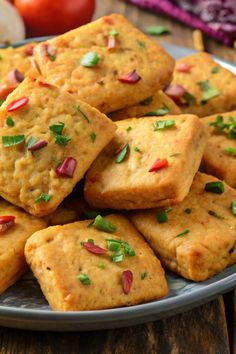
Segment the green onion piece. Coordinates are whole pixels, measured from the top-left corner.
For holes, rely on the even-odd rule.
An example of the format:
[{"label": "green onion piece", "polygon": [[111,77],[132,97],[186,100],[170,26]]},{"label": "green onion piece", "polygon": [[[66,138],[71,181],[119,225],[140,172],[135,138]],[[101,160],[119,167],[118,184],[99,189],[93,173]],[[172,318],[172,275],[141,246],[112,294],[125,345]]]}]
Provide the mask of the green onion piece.
[{"label": "green onion piece", "polygon": [[153,127],[154,127],[154,131],[161,130],[171,127],[175,125],[175,121],[173,120],[162,120],[154,122]]},{"label": "green onion piece", "polygon": [[185,211],[184,212],[187,214],[191,214],[192,210],[191,208],[187,208],[183,210]]},{"label": "green onion piece", "polygon": [[135,256],[135,252],[133,248],[126,242],[121,240],[107,239],[106,238],[107,246],[107,247],[110,251],[115,252],[122,252],[127,255],[130,256]]},{"label": "green onion piece", "polygon": [[101,269],[105,269],[106,267],[106,265],[102,262],[101,262],[97,264],[97,267]]},{"label": "green onion piece", "polygon": [[126,130],[128,133],[132,130],[132,127],[130,125]]},{"label": "green onion piece", "polygon": [[121,150],[117,156],[115,160],[115,163],[119,164],[120,163],[124,160],[129,149],[129,144],[126,144]]},{"label": "green onion piece", "polygon": [[129,256],[135,256],[135,251],[133,249],[127,242],[123,241],[122,244],[123,248],[124,246],[125,254],[127,254]]},{"label": "green onion piece", "polygon": [[81,111],[79,104],[76,109],[77,109],[77,110],[82,116],[85,120],[87,120],[88,123],[90,123],[90,121],[88,117],[87,117],[83,111]]},{"label": "green onion piece", "polygon": [[210,192],[212,192],[218,194],[222,194],[224,191],[224,186],[222,182],[218,181],[214,182],[212,182],[206,183],[205,187],[205,191]]},{"label": "green onion piece", "polygon": [[113,36],[114,37],[119,35],[119,34],[115,29],[111,29],[108,34],[109,36]]},{"label": "green onion piece", "polygon": [[141,152],[141,151],[138,147],[134,147],[133,151],[134,150],[136,152],[142,153]]},{"label": "green onion piece", "polygon": [[49,202],[49,201],[51,198],[51,196],[45,193],[41,193],[39,197],[35,199],[34,203]]},{"label": "green onion piece", "polygon": [[156,25],[152,26],[149,26],[144,29],[144,32],[147,34],[154,36],[159,36],[164,34],[168,34],[171,33],[169,29],[168,30],[165,26],[161,26]]},{"label": "green onion piece", "polygon": [[207,103],[207,101],[219,95],[220,93],[221,92],[217,89],[211,86],[210,87],[209,80],[204,80],[206,81],[201,81],[197,83],[200,87],[200,88],[203,93],[200,101],[202,105],[203,104]]},{"label": "green onion piece", "polygon": [[56,124],[52,124],[54,125],[49,126],[49,130],[55,135],[61,135],[65,124],[63,122],[59,122]]},{"label": "green onion piece", "polygon": [[156,218],[159,223],[164,223],[168,221],[168,217],[166,212],[165,210],[161,210],[156,213]]},{"label": "green onion piece", "polygon": [[55,142],[56,144],[66,146],[69,142],[71,140],[68,136],[64,135],[56,135],[55,138]]},{"label": "green onion piece", "polygon": [[108,220],[107,220],[100,215],[97,215],[92,225],[98,229],[109,233],[114,233],[112,232],[116,231],[116,226],[113,224]]},{"label": "green onion piece", "polygon": [[6,124],[11,127],[15,126],[14,125],[14,122],[11,116],[8,116],[6,119]]},{"label": "green onion piece", "polygon": [[174,153],[170,155],[168,156],[170,157],[175,157],[180,155],[180,153]]},{"label": "green onion piece", "polygon": [[230,205],[232,213],[235,215],[236,215],[236,202],[231,202],[231,205]]},{"label": "green onion piece", "polygon": [[92,142],[94,143],[96,139],[96,133],[94,132],[93,131],[90,135]]},{"label": "green onion piece", "polygon": [[147,106],[152,103],[153,99],[153,96],[150,96],[145,99],[139,102],[140,105]]},{"label": "green onion piece", "polygon": [[115,252],[119,251],[121,248],[121,243],[122,242],[111,239],[108,239],[106,240],[107,244],[107,247],[110,251]]},{"label": "green onion piece", "polygon": [[196,104],[196,100],[195,98],[191,93],[187,92],[185,92],[183,96],[184,99],[187,105],[190,106],[194,104],[195,102]]},{"label": "green onion piece", "polygon": [[84,214],[86,218],[91,219],[95,219],[97,215],[98,216],[100,213],[100,212],[96,210],[92,210],[90,211],[85,211]]},{"label": "green onion piece", "polygon": [[211,72],[213,74],[220,72],[219,71],[219,67],[212,67]]},{"label": "green onion piece", "polygon": [[121,262],[123,261],[125,256],[124,252],[120,251],[118,251],[111,255],[112,262],[116,263]]},{"label": "green onion piece", "polygon": [[164,104],[163,103],[163,107],[146,113],[145,112],[144,116],[162,116],[166,115],[169,111],[169,108]]},{"label": "green onion piece", "polygon": [[9,147],[17,145],[21,143],[25,140],[25,136],[23,135],[18,135],[14,136],[2,136],[2,142],[4,147]]},{"label": "green onion piece", "polygon": [[212,210],[210,210],[209,209],[208,214],[215,217],[219,219],[223,219],[225,218],[221,216]]},{"label": "green onion piece", "polygon": [[175,238],[177,238],[189,233],[191,231],[187,229],[182,232],[176,235]]},{"label": "green onion piece", "polygon": [[92,239],[88,239],[87,242],[93,244],[94,244],[94,240]]},{"label": "green onion piece", "polygon": [[141,48],[145,48],[145,42],[141,40],[137,40],[138,46]]},{"label": "green onion piece", "polygon": [[77,277],[83,285],[90,285],[91,283],[89,276],[86,274],[79,274]]},{"label": "green onion piece", "polygon": [[27,149],[31,148],[38,140],[34,137],[32,136],[27,140],[25,146],[26,144]]},{"label": "green onion piece", "polygon": [[217,129],[221,131],[227,130],[226,131],[228,134],[229,138],[234,139],[236,139],[236,117],[234,116],[229,117],[227,123],[224,122],[223,116],[218,115],[215,121],[209,123],[210,126],[214,126]]},{"label": "green onion piece", "polygon": [[141,273],[141,277],[140,275],[141,280],[143,280],[147,277],[148,273],[147,271],[143,271],[145,272]]},{"label": "green onion piece", "polygon": [[230,155],[236,155],[236,147],[227,147],[223,149],[223,151]]},{"label": "green onion piece", "polygon": [[87,53],[80,59],[80,65],[84,66],[85,67],[89,67],[87,68],[93,67],[97,65],[100,59],[97,53],[92,51]]}]

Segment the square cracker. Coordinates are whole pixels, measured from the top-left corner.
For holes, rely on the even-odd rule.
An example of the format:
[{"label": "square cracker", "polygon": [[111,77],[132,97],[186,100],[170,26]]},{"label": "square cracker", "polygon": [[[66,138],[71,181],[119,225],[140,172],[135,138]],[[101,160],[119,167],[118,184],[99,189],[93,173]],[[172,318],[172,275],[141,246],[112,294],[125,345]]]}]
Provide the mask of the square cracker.
[{"label": "square cracker", "polygon": [[[93,207],[97,208],[127,209],[140,209],[151,208],[162,205],[174,204],[182,201],[189,191],[193,178],[199,167],[205,145],[207,135],[204,127],[197,116],[190,115],[177,115],[179,116],[149,117],[128,119],[116,122],[118,127],[115,137],[94,162],[87,173],[84,192],[86,201]],[[173,120],[175,125],[165,129],[156,131],[154,129],[154,123],[165,120]],[[158,159],[167,159],[168,166],[157,171],[149,172],[150,168]],[[115,163],[118,153],[127,143],[129,146],[127,153],[124,159],[121,163]]]},{"label": "square cracker", "polygon": [[24,247],[27,239],[35,232],[46,227],[47,225],[44,221],[31,216],[20,209],[0,199],[0,216],[15,216],[15,225],[3,232],[0,236],[0,270],[1,274],[0,281],[0,293],[4,292],[7,288],[16,282],[25,271],[27,267],[24,255]]},{"label": "square cracker", "polygon": [[[188,279],[196,281],[202,281],[219,272],[229,265],[236,262],[236,217],[232,212],[230,208],[232,201],[236,201],[236,191],[224,184],[224,193],[220,194],[204,191],[205,184],[210,182],[219,181],[214,177],[200,173],[196,173],[190,192],[183,202],[175,206],[167,213],[168,217],[168,221],[163,223],[158,223],[156,216],[158,209],[135,212],[130,216],[132,221],[139,231],[143,234],[147,241],[155,251],[164,266]],[[182,232],[187,230],[190,231],[178,237]]]},{"label": "square cracker", "polygon": [[[202,117],[221,112],[226,112],[236,107],[235,97],[236,93],[236,75],[224,68],[214,61],[212,57],[206,53],[200,52],[182,58],[176,61],[176,64],[173,76],[173,82],[171,83],[179,84],[185,88],[195,99],[195,103],[189,105],[181,106],[182,113],[191,113]],[[209,85],[219,91],[219,95],[209,100],[205,104],[201,104],[202,92],[198,82],[208,80]],[[190,67],[190,71],[186,73],[180,72],[176,69],[180,63],[187,63]],[[214,67],[216,72],[211,72]]]},{"label": "square cracker", "polygon": [[201,121],[207,128],[209,132],[210,136],[207,142],[204,152],[201,164],[201,167],[204,172],[211,174],[223,180],[232,187],[235,188],[236,186],[236,160],[235,155],[231,155],[225,152],[224,149],[229,147],[235,149],[236,147],[235,139],[230,138],[227,132],[221,131],[213,126],[209,126],[208,124],[216,121],[217,116],[221,116],[223,118],[223,122],[228,122],[229,118],[233,116],[236,120],[236,111],[234,111],[221,114],[215,115],[203,118]]},{"label": "square cracker", "polygon": [[[113,136],[116,128],[115,124],[99,111],[80,101],[75,100],[73,96],[39,79],[26,78],[7,99],[0,108],[0,122],[1,126],[0,135],[0,195],[5,199],[23,208],[32,214],[38,216],[42,216],[52,213],[66,196],[70,193],[77,182],[81,179],[92,162]],[[56,168],[67,157],[73,157],[77,162],[72,178],[59,177],[56,172]],[[58,121],[65,124],[62,133],[71,139],[66,146],[55,143],[55,137],[49,129],[51,125],[58,124]],[[27,149],[26,143],[30,137],[45,140],[48,144],[42,149],[32,152]],[[18,145],[7,147],[3,146],[2,136],[24,135],[25,141]],[[7,112],[8,104],[22,97],[28,97],[29,101],[24,107],[13,112]],[[34,203],[41,193],[49,194],[51,198],[48,202]],[[5,119],[10,115],[14,122],[14,126],[8,126]]]},{"label": "square cracker", "polygon": [[[167,294],[167,285],[163,270],[159,261],[140,235],[126,218],[120,215],[111,215],[104,218],[117,227],[116,231],[111,234],[88,226],[91,220],[82,221],[62,226],[49,227],[42,232],[35,233],[28,241],[25,250],[26,258],[34,274],[39,282],[43,292],[53,310],[69,311],[92,310],[111,308],[115,307],[133,305],[138,303],[157,299]],[[136,251],[134,256],[126,255],[123,261],[118,263],[112,262],[109,251],[104,255],[98,255],[88,252],[81,243],[85,242],[91,238],[95,244],[107,250],[107,239],[126,241]],[[125,294],[122,288],[122,272],[130,269],[133,275],[133,280],[129,294]],[[81,274],[85,274],[90,278],[91,285],[84,285],[77,277]]]},{"label": "square cracker", "polygon": [[161,109],[166,108],[167,114],[171,114],[176,115],[181,113],[180,109],[171,98],[168,97],[164,92],[160,90],[158,92],[135,105],[128,107],[122,109],[109,114],[109,118],[110,118],[114,121],[130,118],[137,117],[142,117],[147,115],[147,113],[154,115],[158,116],[159,115],[166,115],[164,114],[154,114],[154,112]]},{"label": "square cracker", "polygon": [[[104,112],[111,112],[136,103],[166,86],[171,81],[174,64],[174,60],[157,44],[151,40],[131,24],[121,15],[116,14],[103,17],[96,21],[69,32],[40,44],[35,48],[34,55],[43,76],[48,80],[54,84],[72,92],[77,97]],[[90,67],[85,67],[79,64],[82,56],[91,51],[96,52],[100,59],[96,66]],[[138,82],[132,84],[120,82],[118,78],[123,75],[130,73],[134,69],[141,78]],[[114,30],[118,33],[115,37],[115,47],[111,51],[107,47],[109,32]],[[55,54],[53,61],[46,55],[48,50]]]}]

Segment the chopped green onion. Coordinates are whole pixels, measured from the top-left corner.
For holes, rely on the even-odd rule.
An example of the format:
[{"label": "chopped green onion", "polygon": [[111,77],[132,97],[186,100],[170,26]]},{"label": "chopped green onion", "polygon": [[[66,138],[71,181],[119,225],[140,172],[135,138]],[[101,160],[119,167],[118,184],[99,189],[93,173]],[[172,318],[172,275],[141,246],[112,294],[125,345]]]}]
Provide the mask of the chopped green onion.
[{"label": "chopped green onion", "polygon": [[146,106],[152,103],[153,99],[153,96],[150,96],[145,99],[139,102],[140,105]]},{"label": "chopped green onion", "polygon": [[126,129],[127,133],[129,133],[132,129],[132,127],[130,126]]},{"label": "chopped green onion", "polygon": [[161,130],[171,127],[175,125],[175,121],[173,120],[159,120],[161,121],[157,121],[153,123],[153,126],[155,131],[160,130]]},{"label": "chopped green onion", "polygon": [[54,125],[49,126],[49,130],[55,135],[61,135],[64,127],[66,125],[62,122],[58,122],[57,124],[52,124]]},{"label": "chopped green onion", "polygon": [[134,147],[133,151],[134,150],[136,152],[142,153],[141,152],[141,151],[138,147]]},{"label": "chopped green onion", "polygon": [[175,157],[180,155],[180,153],[174,153],[170,155],[168,156],[170,157]]},{"label": "chopped green onion", "polygon": [[51,196],[45,193],[41,193],[39,197],[35,199],[34,203],[49,202],[49,201],[51,198]]},{"label": "chopped green onion", "polygon": [[64,135],[56,135],[55,138],[55,142],[56,144],[65,146],[69,143],[71,139],[68,136]]},{"label": "chopped green onion", "polygon": [[220,72],[219,71],[219,67],[212,67],[211,72],[213,74]]},{"label": "chopped green onion", "polygon": [[114,232],[116,230],[116,226],[108,220],[107,220],[100,215],[97,215],[95,219],[92,224],[95,227],[100,230],[110,233]]},{"label": "chopped green onion", "polygon": [[114,29],[111,29],[108,34],[110,35],[108,36],[113,36],[114,37],[120,34]]},{"label": "chopped green onion", "polygon": [[141,277],[140,275],[141,280],[143,280],[147,277],[148,273],[146,270],[145,272],[141,273]]},{"label": "chopped green onion", "polygon": [[106,265],[102,262],[101,262],[97,264],[97,267],[101,269],[105,269],[106,267]]},{"label": "chopped green onion", "polygon": [[140,48],[145,48],[145,42],[141,40],[137,40],[137,42]]},{"label": "chopped green onion", "polygon": [[94,132],[93,131],[90,135],[92,142],[94,143],[96,139],[96,133]]},{"label": "chopped green onion", "polygon": [[97,53],[92,51],[87,53],[80,59],[80,65],[84,66],[85,67],[89,67],[87,68],[93,67],[97,65],[100,59]]},{"label": "chopped green onion", "polygon": [[165,210],[161,210],[156,213],[156,218],[159,223],[164,223],[168,221],[168,217],[166,212]]},{"label": "chopped green onion", "polygon": [[26,142],[26,144],[25,144],[28,150],[30,148],[37,143],[37,139],[35,137],[31,136]]},{"label": "chopped green onion", "polygon": [[79,274],[77,277],[83,285],[90,285],[91,283],[89,276],[86,274]]},{"label": "chopped green onion", "polygon": [[230,155],[236,155],[236,147],[227,147],[223,149],[223,151]]},{"label": "chopped green onion", "polygon": [[159,36],[164,34],[168,34],[171,33],[169,29],[168,29],[164,26],[158,25],[160,26],[156,25],[152,25],[154,26],[149,26],[144,29],[144,32],[147,34],[154,36]]},{"label": "chopped green onion", "polygon": [[79,104],[76,109],[77,109],[77,110],[82,116],[85,120],[87,120],[88,123],[90,123],[90,121],[88,117],[87,117],[83,111],[81,111]]},{"label": "chopped green onion", "polygon": [[135,256],[135,252],[133,248],[126,242],[121,240],[108,239],[106,240],[107,244],[107,248],[111,251],[114,252],[111,256],[113,262],[120,262],[124,260],[125,255],[131,256]]},{"label": "chopped green onion", "polygon": [[87,242],[93,244],[94,244],[94,240],[92,239],[88,239]]},{"label": "chopped green onion", "polygon": [[227,123],[224,122],[223,116],[219,115],[218,114],[215,121],[208,123],[210,126],[214,126],[217,129],[221,131],[227,130],[226,131],[228,134],[229,138],[234,139],[236,139],[236,117],[234,116],[229,117]]},{"label": "chopped green onion", "polygon": [[110,251],[115,252],[120,250],[121,248],[121,242],[116,240],[111,239],[107,239],[106,241],[107,243],[107,247]]},{"label": "chopped green onion", "polygon": [[6,124],[11,127],[15,126],[14,125],[14,122],[11,116],[8,116],[6,119]]},{"label": "chopped green onion", "polygon": [[231,205],[230,205],[232,213],[235,215],[236,215],[236,202],[231,202]]},{"label": "chopped green onion", "polygon": [[129,144],[126,144],[121,150],[117,156],[115,160],[115,163],[119,164],[120,163],[124,160],[126,156],[129,149]]},{"label": "chopped green onion", "polygon": [[169,108],[164,104],[163,103],[163,107],[146,113],[145,112],[144,116],[162,116],[166,115],[169,111]]},{"label": "chopped green onion", "polygon": [[211,86],[210,85],[208,80],[204,80],[206,81],[201,81],[197,83],[200,87],[200,88],[203,93],[200,101],[202,105],[203,104],[207,103],[207,101],[219,95],[220,93],[221,92],[217,89]]},{"label": "chopped green onion", "polygon": [[220,219],[224,219],[225,218],[221,216],[212,210],[209,210],[208,213],[210,215]]},{"label": "chopped green onion", "polygon": [[125,256],[124,252],[120,251],[119,252],[115,252],[115,253],[111,255],[112,262],[116,263],[121,262],[123,261]]},{"label": "chopped green onion", "polygon": [[23,135],[18,135],[14,136],[2,136],[2,142],[4,147],[9,147],[17,145],[21,143],[25,140],[25,136]]},{"label": "chopped green onion", "polygon": [[183,96],[184,99],[187,105],[189,106],[193,105],[196,101],[195,97],[190,93],[189,92],[185,92]]},{"label": "chopped green onion", "polygon": [[188,208],[184,209],[184,211],[186,214],[190,214],[192,211],[192,209],[191,208]]},{"label": "chopped green onion", "polygon": [[191,231],[187,229],[182,232],[176,235],[175,238],[177,238],[189,233]]},{"label": "chopped green onion", "polygon": [[214,182],[212,182],[206,183],[205,187],[205,191],[210,192],[212,192],[218,194],[222,194],[224,191],[224,186],[222,182],[218,181]]}]

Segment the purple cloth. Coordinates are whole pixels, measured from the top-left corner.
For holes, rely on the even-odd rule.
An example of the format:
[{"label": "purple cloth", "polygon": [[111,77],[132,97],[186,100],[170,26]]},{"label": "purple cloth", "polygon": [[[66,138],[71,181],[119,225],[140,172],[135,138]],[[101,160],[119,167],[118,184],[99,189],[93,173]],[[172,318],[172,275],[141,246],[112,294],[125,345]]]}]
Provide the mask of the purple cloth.
[{"label": "purple cloth", "polygon": [[226,45],[231,45],[236,39],[236,0],[127,0],[130,2],[137,5],[159,13],[162,13],[182,22],[192,27],[200,30],[219,41],[223,42]]}]

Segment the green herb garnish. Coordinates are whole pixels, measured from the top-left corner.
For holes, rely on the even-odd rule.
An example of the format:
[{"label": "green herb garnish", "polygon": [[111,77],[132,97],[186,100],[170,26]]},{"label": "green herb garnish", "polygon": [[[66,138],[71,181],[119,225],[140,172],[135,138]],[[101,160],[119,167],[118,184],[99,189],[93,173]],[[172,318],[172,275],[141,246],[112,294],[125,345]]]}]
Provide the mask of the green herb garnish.
[{"label": "green herb garnish", "polygon": [[51,198],[51,196],[45,193],[41,193],[40,196],[35,199],[34,203],[49,202],[49,201]]},{"label": "green herb garnish", "polygon": [[200,103],[203,104],[207,103],[207,101],[219,95],[220,93],[221,92],[217,89],[211,86],[210,87],[209,80],[204,80],[206,81],[201,81],[196,84],[198,84],[200,88],[203,93],[201,98]]},{"label": "green herb garnish", "polygon": [[6,119],[6,124],[11,127],[15,126],[14,125],[14,122],[11,116],[8,116]]},{"label": "green herb garnish", "polygon": [[192,211],[192,209],[191,208],[188,208],[184,209],[184,211],[186,214],[190,214]]},{"label": "green herb garnish", "polygon": [[116,231],[116,226],[108,220],[107,220],[100,215],[97,215],[94,221],[93,221],[92,225],[98,229],[109,233],[114,233],[112,232]]},{"label": "green herb garnish", "polygon": [[77,110],[82,116],[85,120],[87,120],[88,123],[90,123],[90,121],[88,117],[87,117],[83,111],[81,111],[79,104],[76,108]]},{"label": "green herb garnish", "polygon": [[227,147],[223,149],[223,151],[230,155],[236,155],[236,147]]},{"label": "green herb garnish", "polygon": [[34,145],[36,144],[38,140],[34,137],[32,136],[27,140],[25,146],[26,144],[27,149],[29,149]]},{"label": "green herb garnish", "polygon": [[152,103],[153,99],[153,96],[150,96],[145,99],[139,102],[140,105],[146,106]]},{"label": "green herb garnish", "polygon": [[213,74],[220,72],[219,71],[219,67],[212,67],[211,72]]},{"label": "green herb garnish", "polygon": [[77,277],[83,285],[90,285],[91,283],[89,276],[86,274],[79,274]]},{"label": "green herb garnish", "polygon": [[108,239],[106,240],[107,244],[107,248],[113,253],[111,256],[112,261],[117,263],[123,261],[125,257],[125,255],[131,256],[135,256],[135,252],[131,246],[126,242],[121,240]]},{"label": "green herb garnish", "polygon": [[229,117],[228,122],[224,122],[223,116],[219,115],[218,114],[215,121],[209,123],[208,122],[209,126],[213,126],[217,129],[222,132],[224,131],[227,133],[228,133],[229,138],[236,139],[236,117],[233,116]]},{"label": "green herb garnish", "polygon": [[180,155],[180,153],[174,153],[170,155],[168,156],[170,157],[175,157]]},{"label": "green herb garnish", "polygon": [[93,131],[90,135],[92,142],[94,143],[96,139],[96,133],[94,132]]},{"label": "green herb garnish", "polygon": [[84,66],[85,67],[89,67],[87,68],[93,67],[97,65],[100,59],[97,53],[92,51],[87,53],[80,59],[80,65]]},{"label": "green herb garnish", "polygon": [[61,135],[64,127],[66,125],[62,122],[58,122],[57,124],[52,124],[54,125],[49,126],[49,130],[55,135]]},{"label": "green herb garnish", "polygon": [[191,231],[187,229],[182,232],[176,235],[175,238],[177,238],[189,233]]},{"label": "green herb garnish", "polygon": [[129,133],[132,129],[132,127],[130,126],[126,129],[127,133]]},{"label": "green herb garnish", "polygon": [[209,209],[208,214],[215,217],[219,219],[223,219],[225,218],[221,216],[212,210],[210,210]]},{"label": "green herb garnish", "polygon": [[163,103],[163,107],[146,113],[145,112],[144,116],[162,116],[166,115],[169,111],[169,108],[164,104]]},{"label": "green herb garnish", "polygon": [[105,269],[106,267],[106,265],[102,262],[101,262],[97,264],[97,267],[101,269]]},{"label": "green herb garnish", "polygon": [[166,210],[161,210],[156,213],[156,218],[159,224],[160,223],[164,223],[168,221],[168,218]]},{"label": "green herb garnish", "polygon": [[193,105],[196,101],[195,97],[190,93],[189,92],[185,92],[183,96],[183,98],[188,106],[189,106]]},{"label": "green herb garnish", "polygon": [[218,181],[214,182],[212,182],[206,183],[205,187],[205,191],[210,192],[212,192],[218,194],[222,194],[224,191],[224,186],[222,182]]},{"label": "green herb garnish", "polygon": [[125,256],[124,252],[120,251],[116,252],[111,255],[111,258],[112,262],[116,263],[121,262],[124,260]]},{"label": "green herb garnish", "polygon": [[111,29],[108,34],[109,36],[113,36],[114,37],[119,35],[119,34],[115,29]]},{"label": "green herb garnish", "polygon": [[230,207],[233,214],[236,215],[236,202],[231,202],[231,203]]},{"label": "green herb garnish", "polygon": [[2,142],[4,147],[9,147],[17,145],[21,143],[25,140],[25,136],[23,135],[18,135],[14,136],[2,136]]},{"label": "green herb garnish", "polygon": [[115,163],[119,164],[120,163],[124,160],[128,152],[129,148],[129,144],[126,144],[121,150],[117,156],[115,160]]},{"label": "green herb garnish", "polygon": [[141,277],[140,275],[141,280],[143,280],[147,277],[148,273],[147,271],[143,271],[145,272],[141,273]]},{"label": "green herb garnish", "polygon": [[141,151],[138,147],[134,147],[133,149],[136,153],[137,152],[141,153]]},{"label": "green herb garnish", "polygon": [[144,29],[144,32],[147,34],[154,36],[159,36],[164,34],[168,34],[171,33],[169,29],[168,29],[164,26],[152,25],[154,26],[149,26]]},{"label": "green herb garnish", "polygon": [[141,40],[137,40],[137,42],[140,48],[145,48],[145,42]]},{"label": "green herb garnish", "polygon": [[55,142],[56,144],[66,146],[69,142],[71,140],[68,136],[64,135],[56,135],[55,138]]},{"label": "green herb garnish", "polygon": [[161,130],[171,127],[175,125],[175,121],[173,120],[159,120],[161,121],[157,121],[153,123],[153,126],[155,131],[160,130]]}]

